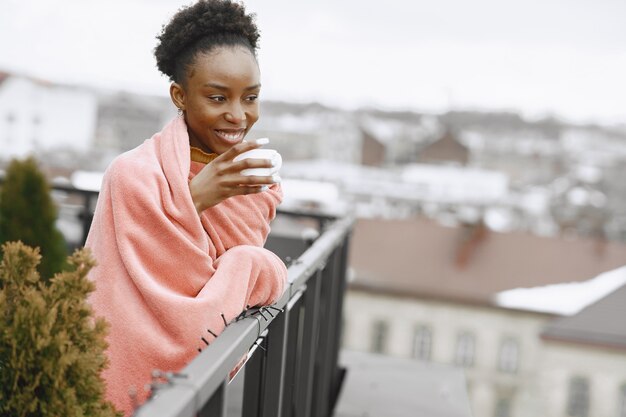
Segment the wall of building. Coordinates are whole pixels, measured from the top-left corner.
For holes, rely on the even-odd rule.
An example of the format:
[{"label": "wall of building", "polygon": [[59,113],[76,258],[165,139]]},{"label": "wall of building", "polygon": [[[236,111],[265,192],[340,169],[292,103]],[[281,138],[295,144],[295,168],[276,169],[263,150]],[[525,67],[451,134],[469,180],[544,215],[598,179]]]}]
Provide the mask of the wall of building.
[{"label": "wall of building", "polygon": [[[521,311],[441,301],[389,296],[361,291],[349,290],[344,307],[344,349],[373,352],[377,350],[377,334],[381,323],[386,323],[387,331],[379,353],[406,358],[414,357],[414,337],[419,326],[428,326],[432,332],[431,361],[464,367],[474,415],[482,417],[535,417],[539,416],[566,417],[570,379],[575,376],[588,376],[590,383],[589,417],[622,417],[618,412],[620,389],[626,381],[626,352],[590,347],[583,347],[545,341],[540,336],[543,326],[554,316]],[[465,366],[459,364],[456,358],[459,338],[461,333],[472,334],[475,339],[475,351],[473,363]],[[517,366],[514,371],[502,371],[500,363],[504,340],[513,340],[518,345]]]},{"label": "wall of building", "polygon": [[51,85],[24,77],[10,76],[0,84],[0,146],[2,158],[23,157],[36,150],[46,150],[60,148],[69,148],[82,151],[87,150],[91,144],[95,128],[97,105],[96,95],[86,90]]},{"label": "wall of building", "polygon": [[625,410],[619,409],[625,399],[621,391],[626,383],[626,353],[619,350],[552,341],[545,341],[541,358],[541,367],[542,371],[540,383],[543,401],[546,405],[546,415],[557,417],[568,417],[569,386],[574,378],[585,378],[589,384],[588,404],[590,417],[623,417]]}]

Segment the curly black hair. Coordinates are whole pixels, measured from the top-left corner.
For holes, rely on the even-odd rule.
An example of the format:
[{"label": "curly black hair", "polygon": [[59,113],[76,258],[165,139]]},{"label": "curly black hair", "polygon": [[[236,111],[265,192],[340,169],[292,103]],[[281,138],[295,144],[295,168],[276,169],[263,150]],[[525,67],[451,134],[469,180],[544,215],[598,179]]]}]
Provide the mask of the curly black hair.
[{"label": "curly black hair", "polygon": [[218,46],[245,46],[256,58],[256,52],[259,36],[259,32],[254,21],[255,14],[247,14],[243,5],[229,0],[200,0],[194,5],[182,8],[176,13],[168,24],[163,26],[161,34],[156,37],[160,41],[154,52],[159,70],[174,82],[183,83],[186,78],[187,71],[199,53],[208,53]]}]

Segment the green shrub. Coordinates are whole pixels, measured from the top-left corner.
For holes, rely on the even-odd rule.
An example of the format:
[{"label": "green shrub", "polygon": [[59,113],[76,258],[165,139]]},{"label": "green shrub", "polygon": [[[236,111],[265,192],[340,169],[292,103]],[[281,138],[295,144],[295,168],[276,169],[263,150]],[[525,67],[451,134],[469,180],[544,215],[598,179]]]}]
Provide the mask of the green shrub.
[{"label": "green shrub", "polygon": [[43,258],[39,267],[41,275],[44,279],[48,279],[63,268],[67,253],[64,238],[55,225],[57,211],[50,195],[50,188],[44,176],[39,169],[34,157],[22,160],[13,160],[7,169],[5,177],[0,189],[0,244],[10,241],[21,241],[30,246],[39,247]]},{"label": "green shrub", "polygon": [[107,363],[105,354],[107,325],[103,319],[94,320],[91,308],[86,301],[87,297],[94,289],[94,284],[86,278],[88,273],[95,263],[87,249],[78,250],[68,258],[69,270],[56,274],[50,281],[42,281],[36,268],[41,258],[38,249],[33,249],[20,242],[11,242],[3,245],[3,257],[0,268],[0,415],[8,417],[28,417],[89,416],[100,417],[120,415],[116,414],[111,404],[103,401],[104,384],[99,375]]}]

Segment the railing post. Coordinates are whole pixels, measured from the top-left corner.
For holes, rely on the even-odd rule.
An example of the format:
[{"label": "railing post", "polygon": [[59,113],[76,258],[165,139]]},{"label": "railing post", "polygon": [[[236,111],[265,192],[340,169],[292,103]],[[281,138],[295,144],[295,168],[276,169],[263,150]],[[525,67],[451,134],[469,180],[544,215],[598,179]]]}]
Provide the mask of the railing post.
[{"label": "railing post", "polygon": [[336,248],[329,257],[328,262],[322,273],[320,308],[320,321],[318,347],[316,358],[316,365],[314,393],[315,397],[312,407],[313,410],[312,417],[328,417],[330,409],[329,404],[330,394],[332,383],[332,378],[336,364],[331,363],[333,355],[332,348],[334,346],[333,337],[336,333],[337,304],[336,299],[338,291],[338,282],[337,265],[339,257]]},{"label": "railing post", "polygon": [[265,349],[265,340],[260,341],[256,341],[262,344],[252,352],[251,356],[245,365],[244,372],[244,390],[242,408],[242,417],[258,417],[260,412],[261,398],[261,382],[263,379],[263,373],[265,358],[263,349]]},{"label": "railing post", "polygon": [[209,400],[198,414],[198,417],[226,417],[226,387],[228,383],[228,380],[225,380],[222,384],[214,393]]},{"label": "railing post", "polygon": [[299,380],[297,376],[298,374],[299,361],[298,354],[302,347],[302,338],[303,300],[302,291],[295,294],[285,308],[290,316],[288,322],[286,347],[282,405],[282,417],[294,417],[294,399]]},{"label": "railing post", "polygon": [[267,349],[263,382],[261,388],[262,395],[261,400],[261,417],[281,417],[281,412],[285,364],[285,351],[287,327],[290,315],[287,308],[283,313],[278,315],[272,322],[269,327],[269,332],[267,338]]},{"label": "railing post", "polygon": [[304,312],[301,341],[301,347],[299,350],[298,383],[296,387],[295,400],[296,405],[295,412],[295,417],[310,417],[312,414],[315,368],[315,361],[317,350],[319,331],[319,320],[321,281],[321,277],[322,273],[319,269],[315,274],[310,277],[307,283],[307,289],[304,295]]},{"label": "railing post", "polygon": [[345,369],[339,367],[338,359],[341,346],[341,342],[343,309],[343,305],[347,283],[346,276],[348,266],[349,238],[348,234],[344,239],[343,243],[335,250],[339,257],[337,264],[337,270],[335,271],[336,289],[337,289],[335,301],[336,316],[334,322],[335,328],[335,332],[332,339],[333,344],[331,348],[332,356],[331,362],[333,367],[332,379],[330,387],[332,397],[330,403],[331,411],[336,403],[345,373]]}]

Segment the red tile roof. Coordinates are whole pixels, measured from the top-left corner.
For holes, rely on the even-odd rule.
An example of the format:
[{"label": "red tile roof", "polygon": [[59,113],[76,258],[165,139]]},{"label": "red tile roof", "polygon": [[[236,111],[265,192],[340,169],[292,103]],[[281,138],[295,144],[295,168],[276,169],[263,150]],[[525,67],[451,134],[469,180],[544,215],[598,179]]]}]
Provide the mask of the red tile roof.
[{"label": "red tile roof", "polygon": [[557,283],[588,280],[601,273],[626,264],[626,244],[581,238],[543,237],[524,232],[498,233],[481,228],[463,227],[445,227],[433,220],[420,218],[407,220],[360,219],[356,224],[351,245],[350,264],[356,275],[352,287],[392,293],[449,299],[461,301],[491,304],[492,298],[497,292],[518,287],[531,287]]}]

